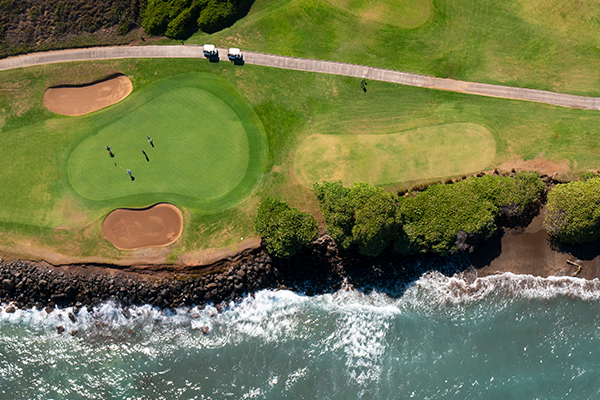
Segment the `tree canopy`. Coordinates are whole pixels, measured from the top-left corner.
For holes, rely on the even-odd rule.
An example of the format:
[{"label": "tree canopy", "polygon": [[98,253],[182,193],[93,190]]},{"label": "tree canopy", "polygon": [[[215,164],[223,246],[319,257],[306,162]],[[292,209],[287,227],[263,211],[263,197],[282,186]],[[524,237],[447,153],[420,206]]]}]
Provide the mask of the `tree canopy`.
[{"label": "tree canopy", "polygon": [[317,198],[326,223],[326,229],[340,248],[347,249],[355,245],[360,253],[369,256],[377,256],[390,245],[394,238],[398,229],[398,222],[396,218],[397,197],[380,188],[364,183],[358,183],[348,188],[344,188],[341,182],[326,183],[315,184],[313,189]]},{"label": "tree canopy", "polygon": [[286,202],[277,199],[267,198],[260,203],[257,215],[254,222],[254,230],[257,234],[261,235],[268,252],[280,258],[289,258],[298,252],[302,247],[316,238],[318,231],[317,223],[312,215],[302,212],[295,208],[291,208]]},{"label": "tree canopy", "polygon": [[183,37],[196,29],[200,29],[206,32],[214,32],[231,24],[246,13],[252,4],[252,0],[149,0],[143,12],[142,25],[146,32],[153,35],[164,35],[176,38]]},{"label": "tree canopy", "polygon": [[582,180],[558,185],[549,193],[545,220],[544,224],[550,236],[560,240],[565,243],[575,244],[593,241],[600,238],[600,177],[591,177],[587,176]]}]

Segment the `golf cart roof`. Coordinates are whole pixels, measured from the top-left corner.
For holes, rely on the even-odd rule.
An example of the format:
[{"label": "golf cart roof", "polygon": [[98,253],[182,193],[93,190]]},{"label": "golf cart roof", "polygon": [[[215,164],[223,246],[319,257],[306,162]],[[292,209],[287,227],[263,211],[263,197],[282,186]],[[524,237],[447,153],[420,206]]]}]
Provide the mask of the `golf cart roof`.
[{"label": "golf cart roof", "polygon": [[241,53],[240,49],[238,48],[229,48],[229,54],[232,55],[240,55]]},{"label": "golf cart roof", "polygon": [[207,52],[211,52],[215,50],[215,46],[210,44],[205,44],[203,47],[203,51]]}]

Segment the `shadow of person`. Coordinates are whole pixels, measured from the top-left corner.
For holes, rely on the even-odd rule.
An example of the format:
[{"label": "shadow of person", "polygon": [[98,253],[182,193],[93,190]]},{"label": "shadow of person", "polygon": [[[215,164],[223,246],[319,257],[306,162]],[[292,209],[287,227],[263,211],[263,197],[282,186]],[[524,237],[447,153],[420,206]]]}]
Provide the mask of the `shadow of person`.
[{"label": "shadow of person", "polygon": [[144,150],[142,150],[142,152],[145,157],[147,162],[151,161],[149,159],[149,158]]},{"label": "shadow of person", "polygon": [[132,182],[133,180],[134,182],[135,178],[134,176],[130,176]]}]

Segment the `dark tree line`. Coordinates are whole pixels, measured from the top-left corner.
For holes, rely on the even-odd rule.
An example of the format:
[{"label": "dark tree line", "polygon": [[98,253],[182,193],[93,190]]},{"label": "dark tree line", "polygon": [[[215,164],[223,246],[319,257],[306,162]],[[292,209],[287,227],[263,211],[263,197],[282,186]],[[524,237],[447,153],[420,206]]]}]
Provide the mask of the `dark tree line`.
[{"label": "dark tree line", "polygon": [[229,26],[238,19],[247,14],[253,0],[148,0],[141,23],[147,33],[154,35],[165,35],[169,37],[179,38],[187,36],[192,32],[198,29],[211,33]]},{"label": "dark tree line", "polygon": [[[214,32],[231,25],[238,19],[246,15],[254,0],[112,0],[100,1],[78,0],[0,0],[0,58],[27,52],[72,47],[115,44],[124,44],[135,38],[128,32],[141,27],[147,34],[177,38],[187,37],[199,29],[206,32]],[[141,39],[140,34],[136,33],[135,39]]]},{"label": "dark tree line", "polygon": [[[325,221],[325,230],[342,250],[355,251],[363,255],[376,257],[389,248],[401,254],[431,253],[445,255],[458,251],[472,251],[472,244],[486,239],[497,230],[499,219],[519,217],[531,206],[540,202],[546,188],[536,172],[520,172],[513,177],[497,176],[472,177],[453,184],[439,184],[430,186],[422,191],[401,196],[365,183],[358,183],[346,188],[339,182],[316,184],[313,188]],[[310,214],[302,213],[304,220],[311,220],[310,229],[299,229],[300,225],[278,224],[279,230],[263,228],[281,217],[281,212],[267,206],[275,200],[267,199],[261,204],[255,226],[256,232],[263,236],[265,243],[277,242],[279,247],[267,249],[279,257],[289,257],[314,238],[316,223]],[[293,246],[286,246],[279,236],[283,238],[294,237]],[[286,212],[300,212],[284,203]]]}]

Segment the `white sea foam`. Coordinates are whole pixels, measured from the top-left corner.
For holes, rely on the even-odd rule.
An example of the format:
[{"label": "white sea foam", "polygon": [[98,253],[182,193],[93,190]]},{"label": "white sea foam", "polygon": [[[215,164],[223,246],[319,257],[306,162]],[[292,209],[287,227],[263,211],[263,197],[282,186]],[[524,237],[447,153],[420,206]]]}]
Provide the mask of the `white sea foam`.
[{"label": "white sea foam", "polygon": [[[158,386],[140,385],[148,391],[135,399],[167,392],[173,394],[185,389],[190,398],[198,393],[230,394],[236,398],[273,398],[296,395],[310,385],[326,393],[336,393],[331,398],[390,398],[390,390],[404,390],[407,398],[414,390],[420,398],[460,392],[463,398],[469,398],[472,376],[488,388],[513,378],[480,363],[495,350],[494,341],[486,338],[491,328],[502,332],[493,337],[523,363],[549,361],[559,356],[569,362],[572,352],[582,358],[585,351],[578,346],[583,337],[587,343],[596,339],[597,300],[600,296],[600,282],[567,277],[538,278],[533,276],[506,274],[477,278],[469,273],[449,277],[434,272],[425,274],[408,287],[400,297],[378,292],[366,293],[347,287],[330,294],[307,296],[289,291],[260,291],[219,313],[214,306],[183,308],[173,311],[159,310],[148,305],[124,309],[112,303],[105,303],[89,311],[83,307],[72,321],[69,317],[70,308],[50,312],[32,309],[6,313],[6,303],[0,315],[0,340],[11,352],[11,362],[0,361],[0,378],[18,385],[28,374],[38,380],[45,393],[69,398],[85,392],[85,398],[98,398],[113,393],[107,388],[118,387],[123,393],[140,382],[152,382]],[[52,392],[56,381],[50,376],[34,377],[40,364],[48,371],[79,365],[89,378],[79,378],[81,370],[69,368],[75,383],[61,392]],[[456,382],[448,381],[430,389],[430,379],[445,379],[454,373],[454,365],[463,361],[477,365]],[[570,370],[568,379],[583,379],[593,367],[583,365],[580,370]],[[198,375],[185,382],[180,378],[187,369],[198,369]],[[533,343],[527,335],[510,336],[515,329],[536,336]],[[571,313],[570,299],[576,299],[578,313]],[[66,332],[58,336],[55,326],[63,326]],[[230,372],[237,378],[224,385]],[[395,388],[386,388],[390,379],[396,382]],[[137,365],[135,372],[127,372],[130,365]],[[568,301],[544,301],[560,297]],[[321,374],[328,383],[321,387]],[[204,326],[209,328],[209,334],[202,334]]]},{"label": "white sea foam", "polygon": [[49,313],[42,309],[18,309],[13,313],[6,313],[7,304],[1,304],[0,322],[25,325],[45,329],[63,325],[66,331],[81,329],[117,330],[125,328],[139,328],[143,326],[170,328],[181,327],[195,331],[207,326],[210,332],[217,332],[230,336],[228,341],[235,340],[237,335],[248,337],[259,337],[266,341],[279,340],[283,337],[301,332],[304,324],[311,323],[311,310],[318,312],[337,313],[352,326],[354,314],[375,314],[383,318],[403,312],[407,306],[455,304],[476,302],[491,296],[501,295],[509,298],[548,299],[563,297],[592,301],[600,299],[600,281],[568,277],[539,277],[506,273],[473,279],[466,274],[458,274],[450,278],[438,272],[427,272],[407,288],[398,299],[376,291],[368,294],[346,287],[333,294],[307,296],[285,290],[264,290],[245,297],[239,304],[230,303],[226,311],[219,313],[215,307],[209,305],[204,308],[181,308],[174,311],[163,310],[147,305],[130,307],[125,310],[111,302],[103,303],[89,311],[84,307],[77,312],[75,322],[71,321],[68,314],[73,312],[73,308],[54,309]]},{"label": "white sea foam", "polygon": [[451,303],[465,303],[482,300],[487,297],[498,294],[520,298],[537,299],[549,299],[559,297],[577,298],[588,301],[600,299],[600,283],[599,279],[589,280],[571,277],[556,277],[552,276],[546,278],[529,275],[519,275],[511,273],[506,273],[471,279],[462,274],[451,277],[447,277],[438,272],[429,272],[420,277],[414,284],[409,287],[404,295],[405,300],[414,303],[440,304]]}]

